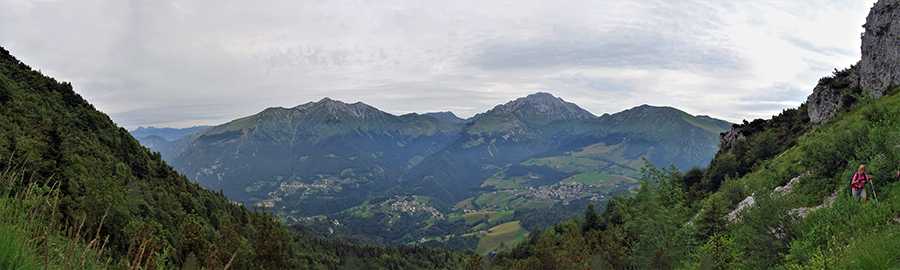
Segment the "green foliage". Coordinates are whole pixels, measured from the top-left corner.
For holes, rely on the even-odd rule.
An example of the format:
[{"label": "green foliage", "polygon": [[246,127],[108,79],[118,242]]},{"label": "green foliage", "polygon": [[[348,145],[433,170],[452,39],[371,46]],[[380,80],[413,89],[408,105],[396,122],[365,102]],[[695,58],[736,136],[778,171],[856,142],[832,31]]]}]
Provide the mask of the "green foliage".
[{"label": "green foliage", "polygon": [[[849,196],[838,196],[831,208],[824,208],[810,214],[808,218],[801,223],[798,229],[801,233],[796,241],[791,243],[790,252],[787,258],[788,262],[796,265],[823,264],[830,262],[834,265],[836,261],[842,260],[849,251],[848,247],[862,236],[869,235],[883,228],[892,229],[896,225],[892,225],[893,207],[886,204],[869,203],[861,204]],[[878,269],[876,268],[856,268],[860,269]]]},{"label": "green foliage", "polygon": [[593,203],[590,203],[586,209],[584,215],[585,222],[582,228],[582,232],[585,233],[591,230],[595,230],[600,229],[600,219],[597,211]]},{"label": "green foliage", "polygon": [[743,262],[744,266],[751,268],[770,268],[783,263],[781,256],[789,250],[790,244],[798,235],[798,217],[788,211],[796,204],[789,201],[790,197],[777,197],[770,195],[755,195],[756,204],[750,209],[743,213],[741,222],[736,227],[732,233],[739,249],[745,253],[747,260]]},{"label": "green foliage", "polygon": [[467,263],[465,269],[466,270],[480,270],[484,268],[485,264],[485,262],[483,258],[479,255],[475,253]]},{"label": "green foliage", "polygon": [[84,228],[84,222],[77,226],[65,226],[68,235],[64,235],[58,230],[62,227],[52,219],[57,213],[59,198],[59,190],[57,185],[50,186],[33,183],[18,192],[15,186],[23,183],[24,176],[22,168],[0,171],[0,269],[23,269],[66,268],[77,267],[81,269],[105,269],[110,263],[100,255],[105,251],[103,247],[107,242],[100,236],[99,231],[87,242],[77,236],[82,233],[87,235],[91,228]]},{"label": "green foliage", "polygon": [[702,186],[705,191],[713,192],[719,189],[720,185],[727,178],[736,176],[738,173],[739,163],[736,155],[731,153],[719,153],[711,162],[709,168],[705,171],[706,173],[702,182]]},{"label": "green foliage", "polygon": [[[40,269],[41,264],[35,253],[33,244],[28,245],[22,236],[27,234],[20,229],[4,222],[0,226],[0,266],[4,269]],[[9,214],[5,205],[3,206],[4,214]]]},{"label": "green foliage", "polygon": [[811,130],[813,126],[810,122],[807,110],[807,106],[804,102],[798,109],[784,109],[781,114],[774,116],[769,120],[757,119],[750,122],[744,121],[743,124],[733,126],[743,137],[737,139],[729,144],[723,145],[711,162],[704,181],[708,182],[706,191],[715,192],[725,176],[740,177],[751,172],[754,168],[763,162],[796,145],[800,136]]},{"label": "green foliage", "polygon": [[699,212],[694,220],[694,223],[697,229],[698,235],[698,240],[702,241],[706,241],[708,238],[720,233],[724,233],[726,228],[727,223],[725,217],[728,211],[727,208],[730,204],[725,203],[721,197],[723,196],[714,196],[716,195],[710,197],[708,201]]},{"label": "green foliage", "polygon": [[717,234],[709,238],[704,245],[699,248],[699,252],[693,255],[693,263],[686,268],[695,269],[715,269],[720,270],[734,269],[738,268],[740,262],[744,255],[739,251],[735,244],[735,240],[725,235],[721,235]]},{"label": "green foliage", "polygon": [[900,230],[896,225],[888,226],[887,230],[876,233],[863,233],[861,237],[855,238],[840,256],[841,259],[838,266],[846,269],[896,269],[900,268],[900,257],[897,252],[900,250]]}]

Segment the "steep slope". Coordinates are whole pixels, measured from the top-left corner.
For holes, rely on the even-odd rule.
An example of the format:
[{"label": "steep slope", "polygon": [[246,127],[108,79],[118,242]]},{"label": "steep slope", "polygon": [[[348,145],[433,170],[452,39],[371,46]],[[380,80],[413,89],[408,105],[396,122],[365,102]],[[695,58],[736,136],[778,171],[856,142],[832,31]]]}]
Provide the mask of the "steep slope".
[{"label": "steep slope", "polygon": [[[610,136],[610,134],[629,134],[628,139],[637,143],[631,148],[644,148],[650,150],[649,158],[652,163],[667,166],[672,165],[681,170],[707,163],[717,151],[718,135],[730,128],[731,124],[725,121],[702,116],[693,116],[677,109],[669,107],[657,107],[642,105],[616,114],[600,117],[595,125],[599,127],[600,132],[595,134],[599,137]],[[643,139],[647,142],[638,142]]]},{"label": "steep slope", "polygon": [[432,117],[414,114],[395,116],[381,111],[360,102],[348,104],[326,98],[318,102],[312,102],[292,108],[269,108],[255,115],[235,120],[226,124],[213,127],[184,139],[193,141],[172,159],[175,167],[206,187],[216,190],[221,189],[235,200],[256,202],[276,198],[281,201],[280,206],[299,211],[304,215],[332,213],[360,203],[367,198],[394,186],[399,175],[428,155],[438,150],[457,134],[460,126],[455,123],[440,121]]}]

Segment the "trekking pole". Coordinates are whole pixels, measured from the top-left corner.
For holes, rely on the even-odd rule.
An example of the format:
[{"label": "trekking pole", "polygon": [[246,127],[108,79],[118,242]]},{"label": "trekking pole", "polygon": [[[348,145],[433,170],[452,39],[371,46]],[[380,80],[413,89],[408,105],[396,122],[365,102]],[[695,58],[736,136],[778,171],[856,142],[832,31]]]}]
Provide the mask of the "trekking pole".
[{"label": "trekking pole", "polygon": [[873,196],[877,204],[878,201],[877,198],[877,194],[875,192],[874,186],[874,182],[870,179],[869,178],[871,189],[872,187],[873,192]]}]

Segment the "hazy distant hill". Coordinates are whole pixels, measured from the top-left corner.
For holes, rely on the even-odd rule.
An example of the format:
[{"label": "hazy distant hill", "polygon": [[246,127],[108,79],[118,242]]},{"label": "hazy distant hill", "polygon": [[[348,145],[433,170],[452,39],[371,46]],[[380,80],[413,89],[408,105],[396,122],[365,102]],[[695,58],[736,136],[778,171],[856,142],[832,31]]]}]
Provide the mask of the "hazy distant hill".
[{"label": "hazy distant hill", "polygon": [[467,121],[468,120],[460,118],[453,113],[449,111],[444,111],[446,112],[427,113],[423,115],[434,117],[439,120],[444,121],[456,123],[463,123]]},{"label": "hazy distant hill", "polygon": [[186,128],[176,129],[178,128],[157,128],[152,126],[145,128],[141,126],[134,130],[129,132],[133,136],[139,139],[150,136],[158,136],[166,140],[171,141],[177,140],[182,138],[193,133],[197,132],[210,127],[211,126],[197,126]]}]

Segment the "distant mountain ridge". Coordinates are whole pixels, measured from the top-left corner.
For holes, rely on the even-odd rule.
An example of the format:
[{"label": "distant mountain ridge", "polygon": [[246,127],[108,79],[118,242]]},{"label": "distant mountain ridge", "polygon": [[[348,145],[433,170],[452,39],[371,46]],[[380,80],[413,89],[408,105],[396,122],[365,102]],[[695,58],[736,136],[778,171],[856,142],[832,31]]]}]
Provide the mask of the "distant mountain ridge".
[{"label": "distant mountain ridge", "polygon": [[202,125],[201,126],[197,126],[185,128],[157,128],[152,126],[146,127],[141,126],[134,130],[129,132],[132,136],[138,139],[154,135],[169,141],[172,141],[180,139],[186,136],[210,127],[212,126]]},{"label": "distant mountain ridge", "polygon": [[[672,162],[683,169],[707,161],[715,154],[718,133],[727,129],[730,123],[706,117],[694,117],[676,109],[644,105],[615,114],[598,117],[572,103],[547,93],[540,92],[499,105],[466,121],[449,112],[395,116],[361,102],[347,103],[327,98],[289,108],[273,107],[256,114],[198,132],[168,145],[151,141],[175,167],[202,185],[215,189],[237,185],[241,194],[225,193],[236,199],[263,200],[266,188],[259,186],[259,192],[246,192],[243,187],[280,178],[311,182],[337,176],[349,169],[364,181],[354,182],[354,187],[364,182],[379,192],[403,182],[401,189],[414,193],[421,192],[450,203],[467,196],[467,191],[506,166],[524,161],[530,157],[551,154],[559,147],[594,143],[616,137],[629,137],[646,141],[639,146],[653,150],[633,150],[634,154],[646,154],[654,162]],[[705,140],[716,142],[704,147]]]},{"label": "distant mountain ridge", "polygon": [[426,113],[424,115],[433,117],[441,121],[445,121],[455,123],[463,123],[467,121],[468,120],[460,118],[450,111],[446,111],[442,112],[438,112]]}]

